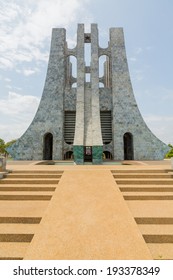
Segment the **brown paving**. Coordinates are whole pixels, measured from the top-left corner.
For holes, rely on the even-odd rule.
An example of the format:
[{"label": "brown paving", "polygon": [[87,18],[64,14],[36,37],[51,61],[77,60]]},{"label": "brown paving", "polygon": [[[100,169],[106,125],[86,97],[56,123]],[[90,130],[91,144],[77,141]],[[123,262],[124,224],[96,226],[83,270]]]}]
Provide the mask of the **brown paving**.
[{"label": "brown paving", "polygon": [[154,259],[173,259],[173,202],[172,204],[173,196],[173,180],[172,171],[168,161],[162,165],[158,163],[153,167],[150,161],[149,169],[146,167],[139,170],[134,169],[133,171],[121,170],[113,171],[113,175],[133,216],[134,217],[152,255]]},{"label": "brown paving", "polygon": [[173,209],[172,202],[173,176],[169,160],[157,162],[125,162],[129,165],[106,165],[98,166],[86,165],[82,166],[70,165],[35,165],[35,162],[9,162],[7,168],[13,171],[4,179],[0,180],[0,259],[128,259],[173,259]]}]

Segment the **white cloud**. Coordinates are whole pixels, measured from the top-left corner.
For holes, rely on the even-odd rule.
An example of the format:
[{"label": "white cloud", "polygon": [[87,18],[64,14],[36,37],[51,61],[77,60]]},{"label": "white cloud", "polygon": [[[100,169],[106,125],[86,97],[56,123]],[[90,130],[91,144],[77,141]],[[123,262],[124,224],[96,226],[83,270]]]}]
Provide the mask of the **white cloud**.
[{"label": "white cloud", "polygon": [[89,0],[53,0],[49,1],[45,0],[34,1],[36,0],[22,1],[16,0],[15,3],[11,0],[4,1],[0,1],[0,20],[1,24],[0,35],[0,39],[1,43],[0,48],[0,69],[11,69],[15,68],[17,64],[23,62],[42,61],[47,62],[48,52],[45,48],[47,41],[51,36],[51,31],[53,27],[68,27],[80,17],[85,14],[85,7]]},{"label": "white cloud", "polygon": [[18,118],[18,117],[22,118],[22,119],[36,111],[37,108],[39,103],[39,99],[37,97],[29,95],[22,95],[15,92],[10,91],[7,99],[1,99],[0,102],[1,114],[3,114],[6,116],[13,116],[14,118]]},{"label": "white cloud", "polygon": [[37,71],[38,73],[38,71],[30,69],[25,69],[23,72],[25,76],[29,76],[35,74]]},{"label": "white cloud", "polygon": [[[26,76],[30,76],[40,71],[39,70],[38,68],[34,68],[32,69],[25,69],[23,70],[23,74]],[[21,70],[21,72],[22,72],[22,71]]]},{"label": "white cloud", "polygon": [[171,143],[172,145],[173,143],[173,133],[169,133],[172,131],[173,131],[173,116],[169,116],[153,115],[146,115],[145,114],[144,119],[148,126],[155,135],[161,140],[167,144]]},{"label": "white cloud", "polygon": [[[11,140],[20,138],[23,133],[24,133],[27,127],[27,126],[26,122],[21,122],[20,124],[18,123],[14,123],[11,125],[10,123],[6,124],[0,124],[0,138],[4,140],[6,142],[11,141]],[[29,126],[29,123],[28,124]]]},{"label": "white cloud", "polygon": [[9,91],[8,98],[0,100],[1,116],[1,120],[3,120],[3,125],[1,122],[0,127],[0,138],[4,139],[5,141],[9,141],[12,139],[20,137],[25,131],[30,124],[35,114],[39,104],[39,100],[37,97],[29,95],[22,95],[17,93],[13,91]]},{"label": "white cloud", "polygon": [[4,70],[5,69],[12,69],[13,67],[14,66],[12,61],[9,61],[11,60],[5,57],[0,57],[0,68]]}]

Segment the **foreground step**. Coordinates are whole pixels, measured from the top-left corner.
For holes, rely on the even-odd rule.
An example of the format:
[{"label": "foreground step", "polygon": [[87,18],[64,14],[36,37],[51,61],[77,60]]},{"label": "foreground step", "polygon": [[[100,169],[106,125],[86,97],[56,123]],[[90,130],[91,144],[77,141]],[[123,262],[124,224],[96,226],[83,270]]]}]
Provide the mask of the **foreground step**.
[{"label": "foreground step", "polygon": [[14,201],[2,200],[0,203],[0,213],[1,217],[42,217],[43,214],[49,203],[49,200],[41,201],[18,201]]},{"label": "foreground step", "polygon": [[120,185],[137,185],[135,184],[140,185],[173,185],[173,179],[162,179],[162,178],[158,180],[159,179],[134,179],[128,178],[130,179],[116,179],[116,183]]},{"label": "foreground step", "polygon": [[135,217],[135,220],[138,225],[147,225],[145,224],[150,225],[173,225],[173,217]]},{"label": "foreground step", "polygon": [[34,195],[26,195],[22,194],[18,195],[16,194],[10,195],[11,194],[7,195],[0,195],[0,201],[43,201],[47,200],[47,201],[51,200],[52,196],[52,195],[41,194],[37,195],[33,194]]},{"label": "foreground step", "polygon": [[1,242],[0,245],[0,259],[3,260],[22,260],[28,247],[30,243],[31,242]]},{"label": "foreground step", "polygon": [[139,186],[139,185],[131,187],[133,186],[129,185],[131,186],[125,185],[121,186],[120,188],[119,186],[120,191],[124,193],[125,192],[173,192],[173,187],[168,187],[164,185],[163,187],[163,185],[159,187],[156,185],[153,186],[153,184],[150,188],[150,186]]},{"label": "foreground step", "polygon": [[0,234],[34,234],[37,229],[39,224],[28,224],[24,223],[26,224],[18,223],[10,223],[4,224],[6,223],[0,223]]},{"label": "foreground step", "polygon": [[163,193],[162,195],[152,194],[154,195],[149,194],[147,195],[145,194],[141,195],[143,194],[138,195],[124,194],[123,196],[125,200],[148,200],[146,201],[153,200],[173,200],[173,196],[172,194],[168,195],[167,195]]},{"label": "foreground step", "polygon": [[152,255],[155,260],[173,260],[173,244],[171,243],[163,243],[165,244],[157,243],[159,244],[148,243],[147,245]]},{"label": "foreground step", "polygon": [[17,217],[13,216],[9,217],[4,216],[3,218],[1,215],[0,220],[0,224],[26,224],[24,225],[29,224],[29,225],[32,224],[39,224],[41,220],[41,217]]},{"label": "foreground step", "polygon": [[31,174],[25,173],[27,174],[20,173],[16,174],[10,173],[12,174],[5,175],[4,178],[8,178],[9,179],[13,178],[17,179],[20,178],[18,179],[22,178],[20,179],[25,178],[25,179],[28,178],[42,178],[40,179],[53,178],[51,179],[56,178],[61,178],[61,174],[49,174],[43,173],[45,174],[39,174],[35,173]]},{"label": "foreground step", "polygon": [[140,230],[143,235],[151,235],[149,234],[156,235],[172,235],[173,233],[173,224],[151,224],[153,225],[149,224],[141,224],[139,225],[138,223],[138,226]]},{"label": "foreground step", "polygon": [[7,234],[9,233],[2,234],[1,232],[0,237],[0,244],[1,246],[1,242],[31,242],[32,238],[33,238],[34,234],[12,234],[14,233]]},{"label": "foreground step", "polygon": [[52,184],[47,186],[38,186],[37,184],[35,185],[28,186],[27,184],[25,185],[16,186],[16,184],[12,185],[5,184],[5,186],[0,186],[0,193],[1,195],[3,191],[4,192],[3,194],[10,192],[15,192],[13,191],[20,192],[54,192],[56,189],[57,183],[54,187]]},{"label": "foreground step", "polygon": [[146,174],[145,173],[141,174],[136,173],[130,174],[126,174],[127,173],[123,174],[117,174],[112,176],[116,179],[128,179],[126,178],[131,179],[139,179],[137,178],[142,179],[140,178],[145,179],[149,179],[147,178],[152,179],[150,178],[156,179],[160,178],[161,179],[166,179],[173,178],[173,175],[165,173],[158,173],[152,174],[154,173]]},{"label": "foreground step", "polygon": [[142,217],[149,218],[154,218],[152,217],[159,218],[163,218],[161,217],[168,218],[172,218],[173,216],[173,202],[170,200],[161,200],[163,201],[155,200],[148,200],[150,201],[145,200],[141,201],[135,200],[127,200],[126,202],[133,216],[133,217],[144,218]]},{"label": "foreground step", "polygon": [[14,170],[10,173],[13,174],[57,174],[62,175],[64,171],[62,170]]},{"label": "foreground step", "polygon": [[148,169],[150,170],[144,169],[138,169],[140,170],[134,169],[120,169],[118,170],[111,170],[112,174],[119,174],[117,173],[126,174],[126,173],[133,174],[143,174],[150,173],[148,174],[152,173],[154,174],[161,173],[167,173],[172,171],[172,169]]},{"label": "foreground step", "polygon": [[57,179],[22,179],[18,178],[20,179],[4,179],[0,180],[0,184],[58,184],[59,182],[59,180]]}]

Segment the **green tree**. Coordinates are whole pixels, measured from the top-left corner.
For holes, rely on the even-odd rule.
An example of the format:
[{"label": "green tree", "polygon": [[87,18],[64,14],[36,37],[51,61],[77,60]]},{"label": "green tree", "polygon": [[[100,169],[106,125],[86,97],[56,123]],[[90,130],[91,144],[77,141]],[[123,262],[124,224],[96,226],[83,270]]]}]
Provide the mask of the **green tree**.
[{"label": "green tree", "polygon": [[4,156],[8,155],[8,153],[6,149],[11,146],[11,145],[17,141],[18,140],[12,140],[6,143],[5,142],[4,140],[0,138],[0,155],[4,155]]},{"label": "green tree", "polygon": [[6,149],[16,142],[18,140],[15,139],[13,140],[12,140],[6,143],[5,146],[5,153],[8,154],[9,154]]},{"label": "green tree", "polygon": [[0,154],[5,154],[6,153],[5,148],[5,141],[4,140],[0,138]]},{"label": "green tree", "polygon": [[170,151],[166,154],[165,158],[169,159],[169,158],[173,157],[173,146],[170,144],[167,145],[171,148]]}]

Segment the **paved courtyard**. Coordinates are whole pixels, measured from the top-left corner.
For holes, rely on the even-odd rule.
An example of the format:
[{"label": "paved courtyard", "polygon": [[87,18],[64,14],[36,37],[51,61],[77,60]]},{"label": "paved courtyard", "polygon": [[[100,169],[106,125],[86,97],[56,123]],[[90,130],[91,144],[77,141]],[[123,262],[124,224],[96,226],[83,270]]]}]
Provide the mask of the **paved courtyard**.
[{"label": "paved courtyard", "polygon": [[0,220],[0,238],[1,246],[0,259],[7,259],[82,259],[173,259],[173,207],[172,203],[173,197],[173,171],[169,160],[162,161],[151,161],[141,162],[129,161],[121,163],[98,165],[75,165],[59,162],[55,165],[45,165],[30,161],[7,161],[7,169],[13,171],[0,181],[0,209],[1,213]]}]

